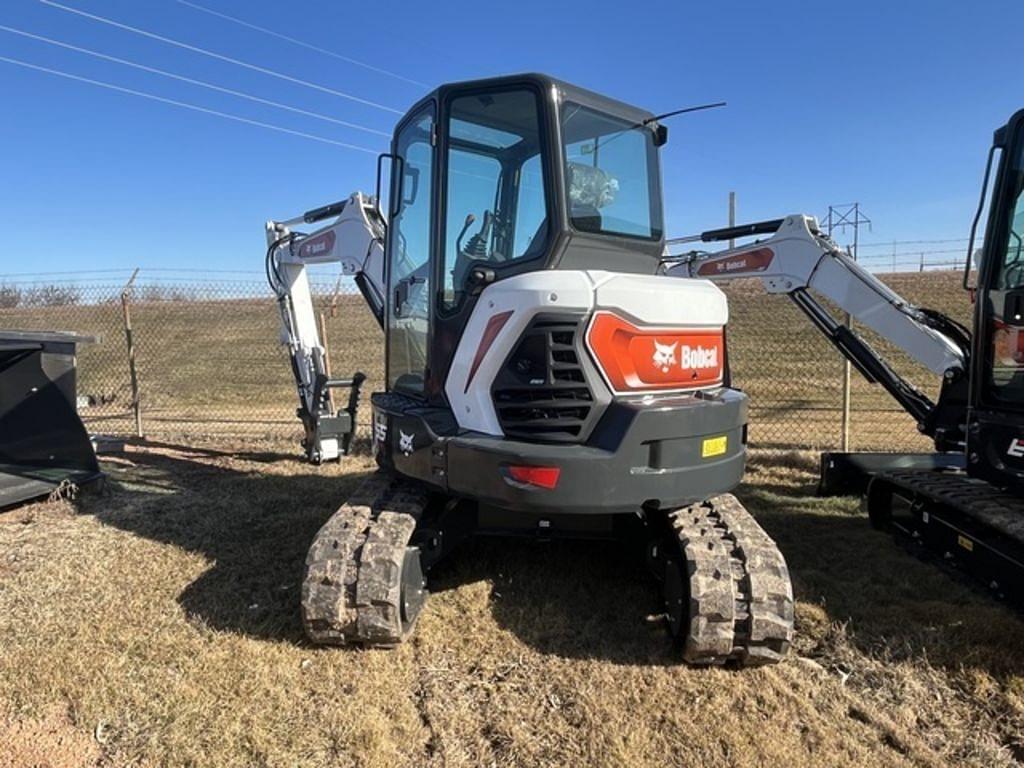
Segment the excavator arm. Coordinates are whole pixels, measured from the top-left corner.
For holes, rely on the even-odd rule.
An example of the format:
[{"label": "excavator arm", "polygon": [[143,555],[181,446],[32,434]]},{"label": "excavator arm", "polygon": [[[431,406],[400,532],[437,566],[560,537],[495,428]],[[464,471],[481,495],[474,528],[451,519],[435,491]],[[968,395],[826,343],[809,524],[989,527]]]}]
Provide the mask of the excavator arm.
[{"label": "excavator arm", "polygon": [[[308,211],[301,216],[283,221],[267,221],[266,226],[267,243],[266,270],[268,281],[277,298],[281,320],[281,339],[288,351],[299,399],[298,415],[304,426],[305,434],[303,442],[308,458],[315,463],[335,459],[347,453],[354,430],[361,385],[366,377],[358,372],[349,379],[333,379],[330,374],[314,308],[307,269],[310,265],[340,263],[343,275],[352,277],[379,324],[384,325],[384,239],[386,224],[373,198],[357,192],[345,200]],[[348,404],[342,409],[335,408],[331,392],[340,388],[349,390]],[[293,227],[321,222],[333,218],[331,223],[311,233],[294,232]]]},{"label": "excavator arm", "polygon": [[[853,260],[819,229],[814,217],[793,215],[780,219],[710,231],[675,242],[717,242],[750,236],[769,235],[762,240],[717,252],[694,251],[666,259],[664,270],[669,276],[706,278],[717,282],[739,278],[759,278],[768,292],[786,294],[806,314],[817,329],[872,383],[881,384],[916,421],[921,432],[933,438],[939,451],[963,449],[971,336],[967,329],[937,312],[913,306]],[[857,332],[836,319],[827,304],[834,305],[942,378],[940,395],[936,403],[899,374]]]}]

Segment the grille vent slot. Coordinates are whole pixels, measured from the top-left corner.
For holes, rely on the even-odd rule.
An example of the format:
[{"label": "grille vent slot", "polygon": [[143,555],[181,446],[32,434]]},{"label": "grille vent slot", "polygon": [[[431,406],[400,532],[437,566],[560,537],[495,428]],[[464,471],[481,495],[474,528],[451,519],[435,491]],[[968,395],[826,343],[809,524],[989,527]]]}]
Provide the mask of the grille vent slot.
[{"label": "grille vent slot", "polygon": [[594,406],[593,395],[587,383],[577,347],[577,337],[580,330],[578,322],[537,319],[526,331],[496,380],[492,392],[495,408],[503,431],[508,437],[547,442],[577,442],[581,439]]}]

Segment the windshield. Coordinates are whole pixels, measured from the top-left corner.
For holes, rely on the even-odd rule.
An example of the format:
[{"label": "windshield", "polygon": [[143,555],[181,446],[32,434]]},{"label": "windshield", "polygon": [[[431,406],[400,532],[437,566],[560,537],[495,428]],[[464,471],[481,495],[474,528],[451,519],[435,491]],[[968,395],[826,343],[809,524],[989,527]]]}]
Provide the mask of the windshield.
[{"label": "windshield", "polygon": [[445,232],[445,260],[442,308],[450,311],[460,304],[466,292],[466,278],[474,265],[497,267],[543,254],[548,238],[548,224],[538,96],[530,89],[517,89],[503,92],[490,92],[454,98],[449,108]]},{"label": "windshield", "polygon": [[566,187],[571,221],[576,230],[648,239],[659,239],[663,233],[657,171],[657,152],[652,131],[648,128],[595,111],[568,101],[562,108],[562,137],[565,160]]}]

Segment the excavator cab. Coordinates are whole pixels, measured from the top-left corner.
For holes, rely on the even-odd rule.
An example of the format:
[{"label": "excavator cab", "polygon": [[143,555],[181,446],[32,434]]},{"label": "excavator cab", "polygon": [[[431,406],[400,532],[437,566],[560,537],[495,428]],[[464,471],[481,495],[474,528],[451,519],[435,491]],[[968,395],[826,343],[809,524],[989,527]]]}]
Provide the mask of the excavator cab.
[{"label": "excavator cab", "polygon": [[414,106],[396,128],[392,149],[391,207],[387,246],[389,311],[386,318],[388,389],[438,402],[460,334],[485,286],[523,273],[549,269],[603,269],[653,275],[664,247],[658,152],[667,135],[647,112],[544,76],[523,75],[442,86]]},{"label": "excavator cab", "polygon": [[972,380],[967,436],[967,473],[1002,487],[1009,486],[1024,487],[1024,110],[1020,110],[995,134],[990,159],[999,151],[999,163],[990,198],[986,231],[978,269]]}]

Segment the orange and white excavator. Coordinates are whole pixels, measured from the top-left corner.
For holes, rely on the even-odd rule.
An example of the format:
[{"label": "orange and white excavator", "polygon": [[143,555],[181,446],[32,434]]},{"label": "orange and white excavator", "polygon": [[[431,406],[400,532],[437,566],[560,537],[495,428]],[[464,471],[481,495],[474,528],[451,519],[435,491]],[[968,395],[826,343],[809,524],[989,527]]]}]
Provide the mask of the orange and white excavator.
[{"label": "orange and white excavator", "polygon": [[[423,605],[430,568],[472,534],[629,538],[641,541],[662,590],[668,626],[689,663],[755,665],[783,659],[793,632],[792,588],[784,559],[773,542],[729,491],[740,482],[745,464],[747,396],[730,386],[725,337],[728,309],[724,293],[707,279],[669,279],[660,274],[664,249],[659,154],[668,132],[653,114],[542,75],[522,75],[442,86],[419,101],[398,124],[387,160],[392,171],[388,197],[358,194],[290,220],[267,222],[267,274],[280,305],[284,339],[290,351],[310,459],[325,460],[343,453],[355,421],[356,396],[346,412],[335,412],[326,393],[339,386],[359,387],[358,378],[333,383],[326,372],[306,275],[309,264],[335,262],[353,278],[385,333],[386,382],[372,397],[374,451],[380,468],[325,524],[310,548],[301,602],[307,633],[316,643],[394,645],[409,634]],[[309,233],[296,228],[327,222]]]}]

